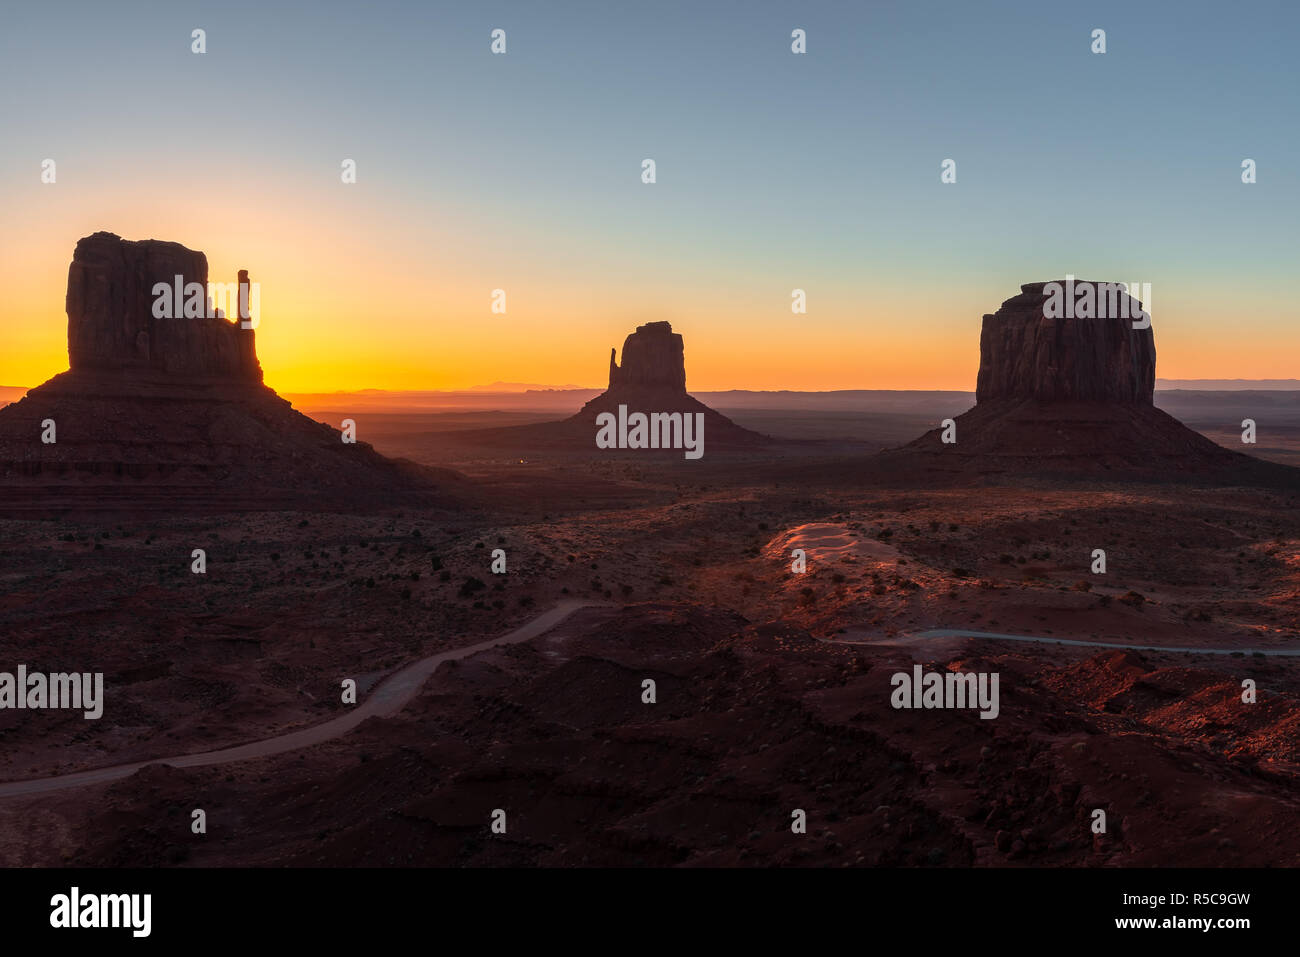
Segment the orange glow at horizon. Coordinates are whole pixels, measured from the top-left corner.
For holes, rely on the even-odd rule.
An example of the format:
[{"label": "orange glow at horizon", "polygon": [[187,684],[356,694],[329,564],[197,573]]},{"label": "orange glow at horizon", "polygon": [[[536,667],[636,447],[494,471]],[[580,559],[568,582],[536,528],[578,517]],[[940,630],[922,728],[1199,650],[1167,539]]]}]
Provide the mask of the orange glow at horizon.
[{"label": "orange glow at horizon", "polygon": [[[610,347],[618,348],[636,325],[655,318],[643,310],[616,324],[593,308],[556,315],[532,307],[522,295],[509,298],[507,316],[491,316],[486,293],[472,305],[463,298],[441,302],[442,318],[367,304],[362,294],[337,291],[330,302],[317,302],[307,275],[294,269],[283,288],[256,270],[253,256],[239,259],[261,285],[262,307],[256,346],[267,384],[281,392],[464,390],[496,381],[604,388]],[[888,311],[854,321],[851,332],[813,325],[807,317],[769,318],[758,336],[745,316],[712,314],[701,323],[673,315],[674,329],[684,335],[688,388],[695,391],[752,390],[826,391],[844,389],[949,390],[973,391],[978,364],[979,317],[937,322],[929,330],[900,328]],[[1280,379],[1297,377],[1300,342],[1265,352],[1249,339],[1205,342],[1169,331],[1157,336],[1158,377],[1168,379]],[[26,321],[5,324],[11,338],[0,363],[0,385],[32,387],[67,368],[66,313],[49,307],[49,276],[43,288],[15,289],[5,308]],[[236,271],[210,255],[213,282]],[[67,271],[64,263],[58,278],[60,304]],[[954,325],[966,327],[959,336],[950,332]],[[392,323],[386,331],[376,315]]]},{"label": "orange glow at horizon", "polygon": [[[38,185],[18,197],[15,220],[31,224],[27,234],[0,257],[0,316],[8,340],[0,359],[0,385],[31,387],[67,368],[65,294],[68,265],[76,239],[105,228],[128,239],[167,238],[208,254],[211,281],[233,282],[240,267],[262,286],[257,348],[267,384],[281,392],[455,390],[501,381],[604,388],[610,352],[640,323],[666,318],[683,337],[690,390],[975,389],[981,316],[1016,291],[987,279],[927,290],[920,308],[914,279],[808,282],[808,315],[790,313],[790,284],[782,278],[749,275],[742,264],[721,256],[714,275],[704,266],[663,256],[629,264],[627,258],[521,224],[507,241],[477,227],[474,211],[449,208],[428,220],[403,217],[401,203],[343,191],[327,202],[305,187],[295,192],[270,179],[213,190],[210,199],[178,207],[158,206],[159,183],[112,188],[96,180],[37,195]],[[1252,314],[1268,317],[1248,335],[1222,318],[1242,309],[1221,286],[1213,302],[1161,294],[1155,314],[1160,378],[1290,378],[1300,370],[1300,324],[1285,320],[1290,305],[1256,290]],[[507,313],[491,314],[491,293],[506,289]]]}]

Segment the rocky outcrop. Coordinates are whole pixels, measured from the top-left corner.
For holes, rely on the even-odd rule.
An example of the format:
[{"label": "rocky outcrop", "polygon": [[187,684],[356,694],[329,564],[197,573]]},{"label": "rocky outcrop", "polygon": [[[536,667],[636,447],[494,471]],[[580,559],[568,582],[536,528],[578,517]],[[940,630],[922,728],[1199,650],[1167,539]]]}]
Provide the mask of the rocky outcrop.
[{"label": "rocky outcrop", "polygon": [[[220,316],[207,292],[208,266],[205,254],[176,243],[152,240],[132,242],[105,231],[79,240],[69,271],[67,299],[69,361],[72,371],[147,371],[190,378],[205,377],[261,382],[262,372],[256,356],[254,330],[242,328],[238,322]],[[198,283],[204,290],[204,315],[184,317],[182,297],[173,318],[155,316],[156,284],[161,283],[174,290],[179,276],[183,298],[186,284]]]},{"label": "rocky outcrop", "polygon": [[980,342],[980,365],[977,383],[977,400],[1028,399],[1043,401],[1104,401],[1152,405],[1156,357],[1153,333],[1148,320],[1143,328],[1134,328],[1134,316],[1142,317],[1142,304],[1126,295],[1116,284],[1059,281],[1062,299],[1071,304],[1089,288],[1103,291],[1080,316],[1070,304],[1069,315],[1058,315],[1045,291],[1046,283],[1023,284],[1020,294],[1005,301],[996,313],[984,316]]},{"label": "rocky outcrop", "polygon": [[345,444],[339,431],[301,414],[263,383],[252,332],[223,317],[155,318],[153,284],[208,281],[205,255],[173,242],[129,242],[106,232],[79,241],[69,273],[67,300],[70,368],[0,410],[0,515],[51,517],[110,512],[184,511],[188,513],[274,509],[357,510],[407,504],[447,506],[469,493],[463,476],[384,457],[363,441]]},{"label": "rocky outcrop", "polygon": [[629,412],[703,413],[711,448],[746,448],[767,443],[767,437],[739,426],[686,392],[683,336],[673,332],[670,322],[656,321],[639,326],[625,340],[620,365],[611,352],[609,386],[605,392],[589,401],[577,415],[567,421],[577,427],[576,437],[583,446],[592,444],[597,416],[605,412],[617,414],[620,405],[626,406]]},{"label": "rocky outcrop", "polygon": [[610,392],[626,390],[649,390],[660,391],[666,395],[686,394],[683,337],[673,331],[668,321],[656,321],[639,326],[624,341],[621,366],[615,362],[614,350],[611,349],[609,387]]},{"label": "rocky outcrop", "polygon": [[[1118,291],[1112,303],[1107,287],[1103,314],[1096,294],[1092,303],[1065,315],[1051,299],[1051,283],[1030,283],[982,322],[976,406],[900,449],[885,453],[885,464],[894,469],[914,468],[922,482],[1000,481],[1002,476],[1040,475],[1069,480],[1094,480],[1098,477],[1300,487],[1300,471],[1225,449],[1153,405],[1156,354],[1152,330],[1142,304]],[[1069,298],[1069,287],[1061,280],[1062,300]],[[1076,297],[1085,283],[1072,282]],[[1094,293],[1106,284],[1091,283]]]},{"label": "rocky outcrop", "polygon": [[588,402],[575,415],[563,420],[532,425],[460,431],[447,435],[445,442],[464,447],[510,450],[509,454],[534,458],[554,454],[566,457],[615,454],[635,456],[662,455],[682,459],[681,449],[598,450],[596,444],[599,417],[606,412],[618,416],[622,406],[626,412],[703,415],[705,456],[719,449],[744,451],[771,443],[769,437],[743,428],[686,392],[683,337],[673,331],[669,321],[656,321],[639,326],[625,339],[621,366],[614,351],[610,352],[608,389]]}]

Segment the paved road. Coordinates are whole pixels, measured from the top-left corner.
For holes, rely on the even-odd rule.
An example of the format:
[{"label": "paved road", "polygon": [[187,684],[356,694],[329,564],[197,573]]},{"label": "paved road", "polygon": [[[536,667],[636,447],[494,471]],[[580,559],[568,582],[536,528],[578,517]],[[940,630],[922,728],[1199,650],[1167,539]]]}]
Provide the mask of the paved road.
[{"label": "paved road", "polygon": [[1226,655],[1238,654],[1289,657],[1300,657],[1300,649],[1277,649],[1182,647],[1133,644],[1005,634],[956,629],[933,629],[910,636],[901,636],[897,638],[860,641],[836,639],[830,640],[831,644],[880,645],[902,643],[916,639],[959,638],[973,638],[1094,647],[1109,649],[1156,651]]},{"label": "paved road", "polygon": [[176,767],[193,767],[215,765],[275,755],[311,746],[342,736],[370,717],[390,715],[402,709],[420,690],[429,676],[444,662],[461,659],[495,646],[524,642],[545,633],[580,608],[597,606],[592,603],[567,599],[510,633],[472,645],[439,653],[417,661],[395,672],[382,682],[368,698],[345,714],[320,724],[277,736],[221,750],[152,759],[52,777],[0,783],[0,798],[35,794],[108,782],[126,777],[148,764],[164,764]]}]

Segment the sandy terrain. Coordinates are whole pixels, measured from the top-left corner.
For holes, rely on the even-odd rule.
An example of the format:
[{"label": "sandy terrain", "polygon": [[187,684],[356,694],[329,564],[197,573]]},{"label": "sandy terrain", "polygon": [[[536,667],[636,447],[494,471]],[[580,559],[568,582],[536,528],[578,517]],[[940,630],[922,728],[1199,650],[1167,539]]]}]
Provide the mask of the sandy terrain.
[{"label": "sandy terrain", "polygon": [[[363,514],[271,513],[210,517],[0,523],[0,660],[37,670],[104,670],[108,705],[99,722],[60,712],[0,711],[0,780],[15,781],[238,746],[346,717],[339,682],[355,678],[363,701],[401,666],[507,634],[560,602],[600,602],[535,639],[442,663],[408,705],[304,748],[208,767],[147,766],[118,780],[0,801],[0,860],[10,864],[904,864],[1300,864],[1297,731],[1300,663],[1290,658],[1030,644],[924,633],[946,629],[1182,648],[1300,649],[1300,523],[1296,492],[1112,483],[954,489],[890,488],[873,479],[849,484],[854,453],[795,448],[695,463],[618,457],[566,464],[511,460],[440,445],[424,458],[470,475],[487,505],[450,514],[406,509]],[[991,722],[972,712],[892,710],[889,676],[918,662],[928,669],[997,671],[1003,711]],[[1093,809],[1106,808],[1111,830],[1098,837],[1087,826]],[[510,816],[507,835],[491,835],[488,816],[499,807]],[[190,808],[208,811],[209,834],[189,833]],[[208,550],[207,575],[190,573],[191,549]],[[808,811],[808,835],[790,834],[792,809]],[[1245,678],[1258,683],[1259,703],[1240,703]],[[1107,573],[1091,573],[1092,549],[1106,549]],[[507,573],[491,573],[494,548],[506,550]],[[644,679],[657,681],[657,703],[641,703]],[[793,549],[807,553],[807,572],[791,571]]]}]

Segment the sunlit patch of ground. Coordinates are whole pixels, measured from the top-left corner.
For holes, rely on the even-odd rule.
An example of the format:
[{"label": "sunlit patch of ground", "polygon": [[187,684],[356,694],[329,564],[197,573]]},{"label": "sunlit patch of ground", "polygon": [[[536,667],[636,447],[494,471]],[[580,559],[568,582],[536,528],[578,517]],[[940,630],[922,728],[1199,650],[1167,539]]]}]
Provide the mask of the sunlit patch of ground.
[{"label": "sunlit patch of ground", "polygon": [[860,559],[878,563],[895,562],[899,556],[898,550],[893,546],[876,539],[864,537],[863,533],[838,523],[808,523],[791,529],[775,537],[763,550],[768,557],[792,556],[794,549],[802,549],[810,563],[817,562],[833,563],[849,558]]}]

